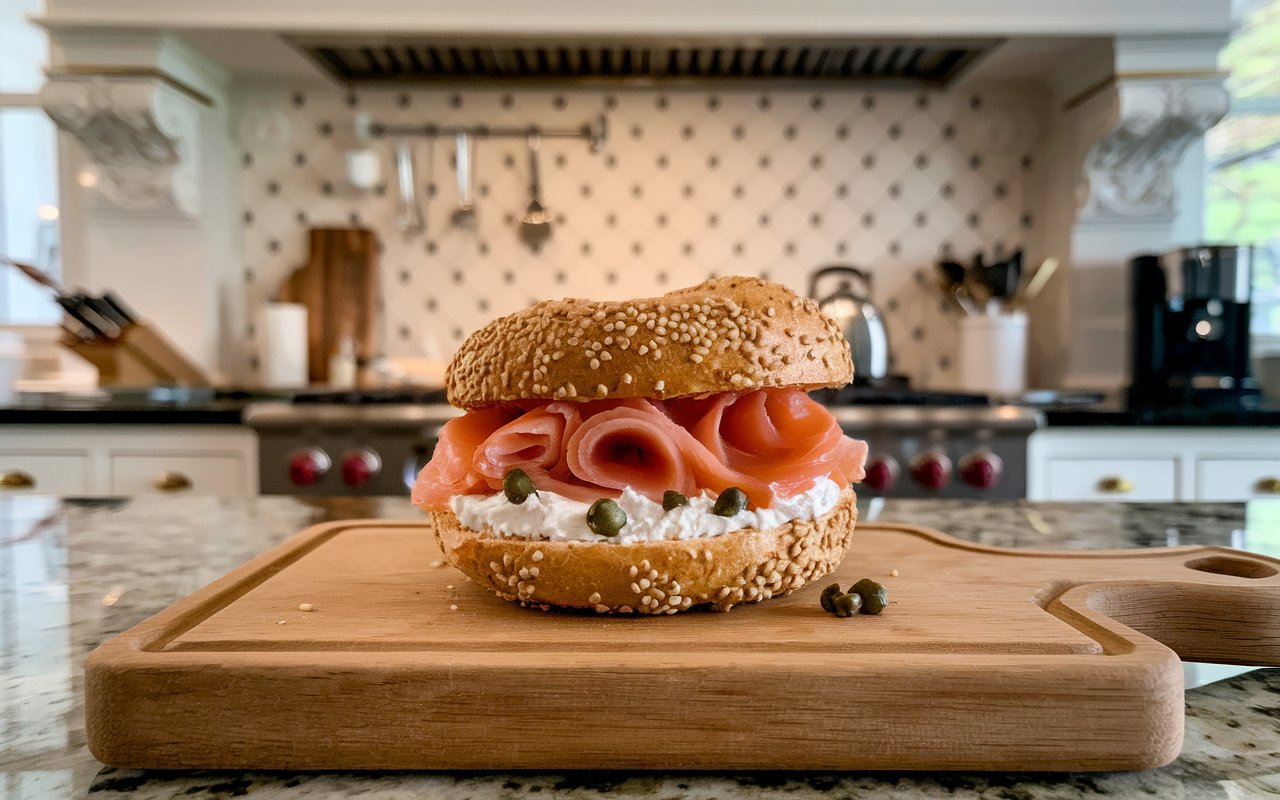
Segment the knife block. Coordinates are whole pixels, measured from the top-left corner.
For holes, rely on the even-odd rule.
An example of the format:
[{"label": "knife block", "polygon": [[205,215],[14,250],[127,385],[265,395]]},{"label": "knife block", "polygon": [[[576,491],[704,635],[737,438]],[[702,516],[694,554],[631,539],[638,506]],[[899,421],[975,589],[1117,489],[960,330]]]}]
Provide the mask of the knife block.
[{"label": "knife block", "polygon": [[60,343],[95,366],[99,372],[99,385],[106,387],[132,387],[162,385],[177,385],[201,387],[211,385],[208,376],[159,333],[143,322],[127,327],[118,339],[86,342],[65,335],[60,339]]}]

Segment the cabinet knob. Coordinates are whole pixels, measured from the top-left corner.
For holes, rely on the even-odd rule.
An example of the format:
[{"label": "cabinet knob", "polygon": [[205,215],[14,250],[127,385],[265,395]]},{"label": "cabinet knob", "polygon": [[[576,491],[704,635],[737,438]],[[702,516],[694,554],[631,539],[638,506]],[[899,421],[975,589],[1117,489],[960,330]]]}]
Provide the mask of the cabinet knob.
[{"label": "cabinet knob", "polygon": [[155,489],[164,492],[174,492],[189,489],[193,486],[191,479],[183,473],[174,471],[167,471],[159,474],[155,479],[152,484]]},{"label": "cabinet knob", "polygon": [[1280,494],[1280,477],[1271,476],[1263,478],[1256,483],[1255,488],[1258,493],[1265,494]]},{"label": "cabinet knob", "polygon": [[1097,484],[1098,490],[1105,493],[1120,494],[1127,494],[1133,491],[1134,487],[1131,481],[1121,476],[1108,476],[1101,479]]},{"label": "cabinet knob", "polygon": [[36,487],[36,479],[30,474],[24,471],[15,469],[0,474],[0,489],[27,489]]}]

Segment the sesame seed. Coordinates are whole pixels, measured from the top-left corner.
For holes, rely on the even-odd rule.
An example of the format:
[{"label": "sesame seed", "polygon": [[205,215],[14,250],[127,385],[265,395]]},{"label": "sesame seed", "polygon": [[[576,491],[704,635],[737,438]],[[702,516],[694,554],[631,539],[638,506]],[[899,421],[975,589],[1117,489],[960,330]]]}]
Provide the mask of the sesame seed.
[{"label": "sesame seed", "polygon": [[454,604],[452,604],[448,607],[451,612],[456,612],[458,609],[458,605]]},{"label": "sesame seed", "polygon": [[766,313],[768,317],[774,317],[776,314],[775,307],[771,306],[767,308]]},{"label": "sesame seed", "polygon": [[658,570],[650,570],[649,575],[651,579],[657,580],[659,576]]},{"label": "sesame seed", "polygon": [[446,589],[452,590],[453,588],[454,590],[454,585],[452,584],[448,584],[447,586],[446,584]]},{"label": "sesame seed", "polygon": [[605,346],[610,346],[614,344],[614,336],[606,336],[603,341]]},{"label": "sesame seed", "polygon": [[502,560],[503,566],[509,569],[512,565],[513,561],[511,554],[504,554]]},{"label": "sesame seed", "polygon": [[619,613],[632,613],[634,609],[629,605],[623,605],[618,608]]},{"label": "sesame seed", "polygon": [[630,586],[633,593],[640,594],[642,590],[640,586],[634,582]]},{"label": "sesame seed", "polygon": [[900,572],[896,569],[891,569],[889,573],[890,577],[898,577]]},{"label": "sesame seed", "polygon": [[596,358],[592,358],[590,362],[589,361],[590,368],[594,370],[600,368],[600,360]]},{"label": "sesame seed", "polygon": [[532,560],[536,562],[541,561],[544,557],[542,550],[538,550],[533,552],[531,556]]},{"label": "sesame seed", "polygon": [[611,353],[607,351],[600,352],[600,359],[603,361],[611,361],[612,357]]},{"label": "sesame seed", "polygon": [[608,606],[600,604],[596,604],[593,609],[598,613],[607,613],[609,610]]},{"label": "sesame seed", "polygon": [[646,578],[641,578],[639,582],[639,587],[642,589],[648,589],[651,585],[650,579]]},{"label": "sesame seed", "polygon": [[640,345],[637,350],[637,353],[642,356],[648,353],[649,349],[648,345]]},{"label": "sesame seed", "polygon": [[597,592],[595,592],[588,598],[588,602],[594,604],[599,604],[601,600],[601,595]]},{"label": "sesame seed", "polygon": [[624,373],[622,377],[622,383],[627,384],[631,384],[633,380],[632,374],[628,373]]},{"label": "sesame seed", "polygon": [[304,612],[309,612],[314,610],[314,606],[310,603],[300,603],[297,610]]},{"label": "sesame seed", "polygon": [[279,620],[275,623],[278,625],[283,625],[287,624],[287,620]]},{"label": "sesame seed", "polygon": [[629,573],[630,577],[636,577],[638,573],[638,568],[633,564],[630,568]]},{"label": "sesame seed", "polygon": [[604,397],[608,395],[608,388],[603,384],[598,384],[596,388],[596,392],[599,397]]},{"label": "sesame seed", "polygon": [[535,579],[539,577],[540,573],[540,568],[535,566],[528,569],[529,576]]},{"label": "sesame seed", "polygon": [[657,380],[654,386],[654,389],[659,392],[663,392],[665,389],[665,380]]},{"label": "sesame seed", "polygon": [[695,353],[690,356],[690,360],[694,363],[701,363],[704,359],[703,355]]}]

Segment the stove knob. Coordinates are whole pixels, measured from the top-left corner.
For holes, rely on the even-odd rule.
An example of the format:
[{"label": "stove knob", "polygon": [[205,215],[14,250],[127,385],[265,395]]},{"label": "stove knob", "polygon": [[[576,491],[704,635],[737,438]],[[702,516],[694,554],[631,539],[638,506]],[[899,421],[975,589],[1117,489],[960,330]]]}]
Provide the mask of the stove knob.
[{"label": "stove knob", "polygon": [[997,455],[987,450],[980,450],[968,454],[959,461],[959,477],[966,484],[978,490],[988,490],[994,488],[998,483],[1001,477],[1003,469],[1002,459]]},{"label": "stove knob", "polygon": [[872,459],[865,469],[865,475],[862,483],[876,493],[885,493],[894,485],[901,471],[897,461],[889,456],[880,456]]},{"label": "stove knob", "polygon": [[381,469],[381,461],[376,453],[368,449],[359,449],[349,451],[344,455],[341,464],[341,472],[343,483],[350,487],[355,488],[362,487],[374,477],[378,475]]},{"label": "stove knob", "polygon": [[331,464],[330,458],[322,449],[312,447],[297,450],[290,454],[288,466],[289,477],[295,485],[306,487],[313,486],[329,471]]},{"label": "stove knob", "polygon": [[931,451],[918,454],[910,460],[910,474],[914,481],[923,488],[931,490],[942,490],[949,484],[952,471],[952,464],[949,458],[943,453],[936,451]]}]

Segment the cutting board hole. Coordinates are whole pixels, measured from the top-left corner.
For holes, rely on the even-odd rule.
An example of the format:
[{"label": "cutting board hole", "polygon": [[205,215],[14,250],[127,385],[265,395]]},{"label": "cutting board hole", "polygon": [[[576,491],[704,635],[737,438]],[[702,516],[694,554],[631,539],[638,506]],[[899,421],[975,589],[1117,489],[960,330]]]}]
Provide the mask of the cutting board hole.
[{"label": "cutting board hole", "polygon": [[1274,576],[1278,571],[1274,566],[1264,563],[1241,558],[1224,556],[1211,556],[1187,562],[1186,566],[1191,569],[1208,573],[1253,579],[1259,579]]}]

